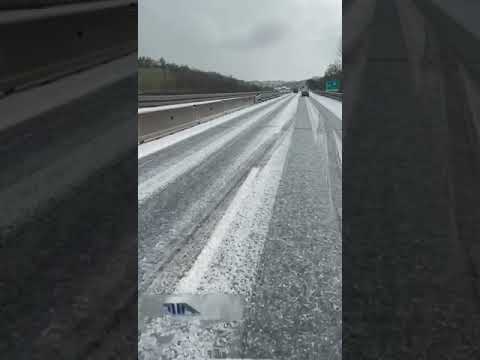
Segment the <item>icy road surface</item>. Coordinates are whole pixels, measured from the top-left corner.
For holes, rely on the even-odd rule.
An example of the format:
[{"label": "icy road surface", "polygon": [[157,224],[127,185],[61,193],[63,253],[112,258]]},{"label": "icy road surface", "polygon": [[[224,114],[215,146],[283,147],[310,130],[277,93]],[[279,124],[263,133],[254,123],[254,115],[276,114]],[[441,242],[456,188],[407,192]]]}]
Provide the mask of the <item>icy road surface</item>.
[{"label": "icy road surface", "polygon": [[209,351],[220,348],[228,358],[297,359],[341,359],[341,177],[342,145],[341,102],[318,96],[308,98],[290,94],[233,113],[139,147],[139,298],[149,295],[194,294],[229,294],[241,296],[245,304],[242,320],[225,323],[164,315],[148,320],[139,335],[139,359],[209,359]]}]

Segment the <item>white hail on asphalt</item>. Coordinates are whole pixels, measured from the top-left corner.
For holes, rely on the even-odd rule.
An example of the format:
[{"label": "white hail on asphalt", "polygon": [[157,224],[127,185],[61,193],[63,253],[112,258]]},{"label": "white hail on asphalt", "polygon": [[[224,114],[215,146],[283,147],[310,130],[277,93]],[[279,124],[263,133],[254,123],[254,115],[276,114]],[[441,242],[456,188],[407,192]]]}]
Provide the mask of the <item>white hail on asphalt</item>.
[{"label": "white hail on asphalt", "polygon": [[138,189],[138,200],[141,204],[147,198],[157,192],[162,190],[180,176],[192,169],[213,154],[223,148],[226,144],[245,131],[265,116],[283,105],[289,99],[287,98],[264,108],[258,113],[251,117],[240,125],[231,130],[223,136],[213,141],[199,151],[188,156],[178,163],[158,173],[139,184]]},{"label": "white hail on asphalt", "polygon": [[[254,167],[240,187],[225,213],[216,226],[208,242],[189,271],[179,282],[175,290],[175,294],[224,293],[246,295],[252,291],[253,283],[262,252],[277,192],[291,140],[293,128],[292,126],[278,141],[270,158],[263,167]],[[173,319],[156,319],[140,337],[139,346],[146,359],[152,359],[171,354],[181,354],[186,359],[196,359],[205,356],[206,349],[212,349],[215,341],[215,334],[202,326],[199,321],[194,320],[187,323]],[[286,106],[276,119],[274,129],[269,131],[271,135],[276,134],[294,117],[298,106],[298,97]],[[159,348],[155,339],[159,337],[171,337],[170,343]]]},{"label": "white hail on asphalt", "polygon": [[320,104],[324,106],[329,110],[337,117],[341,120],[342,120],[342,102],[326,97],[314,93],[310,93],[312,98],[313,98],[319,102]]}]

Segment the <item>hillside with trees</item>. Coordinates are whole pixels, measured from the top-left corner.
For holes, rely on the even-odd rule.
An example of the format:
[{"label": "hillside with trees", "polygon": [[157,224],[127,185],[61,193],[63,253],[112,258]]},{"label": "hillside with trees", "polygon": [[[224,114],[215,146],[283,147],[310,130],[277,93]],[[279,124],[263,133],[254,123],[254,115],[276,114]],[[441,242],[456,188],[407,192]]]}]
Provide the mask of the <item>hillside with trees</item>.
[{"label": "hillside with trees", "polygon": [[325,91],[326,83],[329,80],[340,80],[340,92],[344,91],[343,90],[343,74],[341,64],[336,63],[329,65],[323,76],[315,78],[307,79],[306,84],[310,89],[315,90]]},{"label": "hillside with trees", "polygon": [[166,94],[170,93],[174,94],[179,93],[203,93],[256,91],[265,90],[264,87],[244,81],[236,79],[231,76],[227,76],[214,72],[207,72],[191,68],[185,65],[179,65],[168,62],[162,58],[158,60],[142,56],[138,58],[138,93],[162,93]]},{"label": "hillside with trees", "polygon": [[342,44],[340,39],[337,49],[336,58],[334,63],[330,64],[324,74],[320,77],[312,78],[306,81],[306,84],[310,89],[315,90],[325,91],[326,85],[327,80],[340,80],[340,87],[339,91],[343,93],[343,83],[342,60]]}]

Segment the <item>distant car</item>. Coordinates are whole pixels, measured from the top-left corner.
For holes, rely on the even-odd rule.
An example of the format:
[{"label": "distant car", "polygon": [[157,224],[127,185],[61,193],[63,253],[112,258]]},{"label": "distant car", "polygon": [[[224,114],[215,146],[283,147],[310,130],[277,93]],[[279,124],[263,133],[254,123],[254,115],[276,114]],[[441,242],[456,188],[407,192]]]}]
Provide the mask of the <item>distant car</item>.
[{"label": "distant car", "polygon": [[298,88],[293,88],[293,93],[298,93]]},{"label": "distant car", "polygon": [[309,97],[309,91],[307,90],[302,90],[301,95],[301,96],[305,96]]}]

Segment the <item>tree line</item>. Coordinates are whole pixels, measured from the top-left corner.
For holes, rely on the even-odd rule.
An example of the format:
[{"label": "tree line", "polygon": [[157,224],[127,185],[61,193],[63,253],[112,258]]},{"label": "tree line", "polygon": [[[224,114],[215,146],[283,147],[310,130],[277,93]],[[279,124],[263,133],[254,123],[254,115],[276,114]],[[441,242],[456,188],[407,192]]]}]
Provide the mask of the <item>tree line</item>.
[{"label": "tree line", "polygon": [[163,57],[157,60],[141,55],[138,59],[139,76],[138,80],[139,92],[144,93],[150,92],[165,93],[188,92],[203,93],[226,92],[257,91],[264,90],[265,88],[248,82],[214,72],[207,72],[191,68],[186,65],[179,65],[171,62],[167,62]]},{"label": "tree line", "polygon": [[343,76],[342,67],[341,63],[337,62],[328,66],[323,76],[316,78],[312,78],[305,81],[309,89],[316,90],[325,91],[326,87],[326,82],[330,80],[340,80],[340,87],[339,91],[342,92],[343,90]]},{"label": "tree line", "polygon": [[330,80],[340,80],[340,86],[339,91],[343,93],[343,83],[342,60],[342,43],[341,39],[339,39],[336,52],[335,59],[334,63],[330,64],[322,76],[317,78],[312,78],[306,81],[306,84],[310,89],[324,91],[326,90],[326,82]]}]

